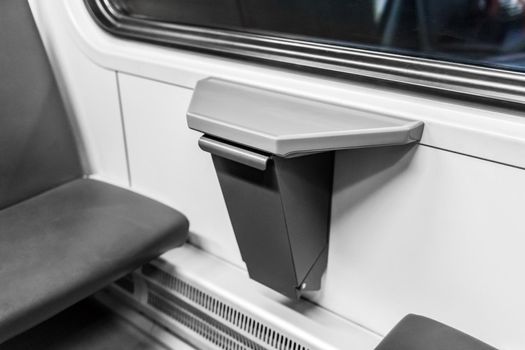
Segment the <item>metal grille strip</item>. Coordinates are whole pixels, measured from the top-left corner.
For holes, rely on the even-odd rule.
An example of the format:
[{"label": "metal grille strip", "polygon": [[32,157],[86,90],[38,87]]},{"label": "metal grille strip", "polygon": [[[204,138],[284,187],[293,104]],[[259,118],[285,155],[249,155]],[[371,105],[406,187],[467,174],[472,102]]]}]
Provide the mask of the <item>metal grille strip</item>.
[{"label": "metal grille strip", "polygon": [[174,306],[174,305],[163,298],[152,292],[149,292],[147,303],[155,309],[161,312],[175,321],[183,325],[217,346],[222,349],[233,350],[250,350],[251,348],[245,346],[234,339],[233,339],[220,330],[214,327],[192,314]]},{"label": "metal grille strip", "polygon": [[[246,334],[260,341],[268,348],[282,350],[309,350],[308,348],[290,338],[285,336],[271,327],[267,326],[219,300],[205,293],[184,281],[167,273],[151,264],[147,264],[142,269],[142,274],[149,280],[153,281],[166,288],[182,296],[188,300],[198,305],[208,312],[219,317],[226,324],[231,325],[241,330]],[[262,348],[255,342],[245,339],[248,341],[240,341],[249,349],[258,350]],[[147,289],[155,289],[150,283]],[[223,327],[222,332],[229,333]],[[227,350],[234,349],[226,347]],[[201,313],[200,317],[204,317]]]},{"label": "metal grille strip", "polygon": [[260,322],[202,291],[188,283],[158,268],[149,263],[142,268],[142,273],[135,273],[116,281],[115,285],[124,292],[132,295],[142,288],[136,288],[137,283],[147,286],[146,296],[133,295],[135,299],[142,300],[149,307],[163,314],[173,321],[187,328],[210,343],[223,350],[262,350],[266,349],[289,350],[309,350],[309,349],[272,328]]}]

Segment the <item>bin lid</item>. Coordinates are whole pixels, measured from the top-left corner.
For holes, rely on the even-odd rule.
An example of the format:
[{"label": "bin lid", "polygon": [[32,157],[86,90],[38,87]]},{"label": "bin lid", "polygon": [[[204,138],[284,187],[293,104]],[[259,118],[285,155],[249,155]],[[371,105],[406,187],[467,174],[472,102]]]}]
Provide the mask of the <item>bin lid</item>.
[{"label": "bin lid", "polygon": [[405,144],[420,141],[423,129],[422,122],[352,108],[229,81],[215,78],[208,78],[198,82],[187,113],[187,121],[190,128],[221,139],[256,149],[283,157],[291,157],[310,153],[344,149]]}]

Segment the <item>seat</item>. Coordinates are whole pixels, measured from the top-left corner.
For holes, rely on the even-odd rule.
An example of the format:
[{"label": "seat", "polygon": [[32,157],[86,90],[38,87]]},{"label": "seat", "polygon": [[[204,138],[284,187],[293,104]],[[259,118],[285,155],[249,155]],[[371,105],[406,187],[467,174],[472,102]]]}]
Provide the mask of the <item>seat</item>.
[{"label": "seat", "polygon": [[180,212],[123,188],[86,178],[86,172],[82,164],[77,142],[43,46],[26,1],[14,0],[2,0],[0,7],[0,103],[0,343],[26,330],[72,305],[166,251],[184,243],[188,233],[188,221]]},{"label": "seat", "polygon": [[188,222],[184,216],[161,204],[123,189],[100,182],[81,178],[58,187],[0,212],[1,241],[0,246],[1,267],[0,272],[1,293],[0,298],[0,337],[4,338],[32,326],[98,290],[108,283],[137,268],[142,264],[154,258],[169,248],[183,244],[186,237],[182,232],[187,232]]},{"label": "seat", "polygon": [[465,333],[432,319],[419,315],[409,314],[402,319],[384,338],[374,350],[479,350],[497,350],[497,349]]}]

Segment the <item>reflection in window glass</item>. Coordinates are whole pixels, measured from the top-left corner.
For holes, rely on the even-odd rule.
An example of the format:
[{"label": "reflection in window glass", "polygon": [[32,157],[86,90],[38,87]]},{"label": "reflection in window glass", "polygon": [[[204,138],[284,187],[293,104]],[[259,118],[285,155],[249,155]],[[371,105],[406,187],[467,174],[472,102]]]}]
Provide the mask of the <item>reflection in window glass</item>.
[{"label": "reflection in window glass", "polygon": [[113,0],[131,16],[153,20],[254,33],[353,47],[364,48],[481,65],[525,71],[525,0]]}]

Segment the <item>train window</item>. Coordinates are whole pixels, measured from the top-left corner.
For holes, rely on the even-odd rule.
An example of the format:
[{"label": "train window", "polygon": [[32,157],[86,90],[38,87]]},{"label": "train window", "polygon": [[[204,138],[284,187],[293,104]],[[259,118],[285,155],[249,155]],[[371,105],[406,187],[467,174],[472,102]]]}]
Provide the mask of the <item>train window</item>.
[{"label": "train window", "polygon": [[[523,86],[525,67],[525,0],[206,0],[86,0],[98,21],[115,34],[226,55],[273,62],[328,72],[359,74],[401,82],[430,86],[452,91],[463,90],[476,94],[498,96],[516,94],[516,86]],[[514,97],[504,96],[503,99],[520,100]]]}]

